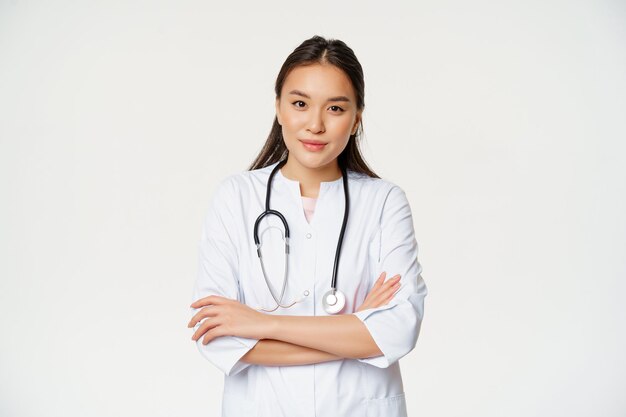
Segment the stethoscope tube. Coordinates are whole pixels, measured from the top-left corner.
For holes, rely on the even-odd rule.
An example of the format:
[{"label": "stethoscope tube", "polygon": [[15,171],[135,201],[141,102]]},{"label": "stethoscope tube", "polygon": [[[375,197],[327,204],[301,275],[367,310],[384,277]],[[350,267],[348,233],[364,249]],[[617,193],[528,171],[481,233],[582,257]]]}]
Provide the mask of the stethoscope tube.
[{"label": "stethoscope tube", "polygon": [[343,183],[345,202],[344,215],[342,223],[342,227],[340,233],[336,250],[331,284],[331,288],[336,291],[337,275],[338,267],[341,249],[348,218],[349,210],[349,203],[350,201],[348,187],[348,181],[346,169],[342,165],[340,168],[342,172],[343,179]]},{"label": "stethoscope tube", "polygon": [[[260,309],[268,312],[275,311],[278,307],[289,308],[301,300],[295,301],[289,305],[285,306],[281,304],[282,299],[286,287],[288,258],[289,252],[289,228],[285,218],[279,211],[270,209],[271,187],[273,179],[278,170],[287,162],[286,158],[277,164],[272,171],[269,177],[266,192],[265,211],[261,213],[255,221],[253,234],[258,256],[261,263],[262,271],[265,280],[269,290],[277,305],[274,309],[268,310],[262,308]],[[271,284],[268,279],[266,274],[261,252],[261,245],[258,233],[258,228],[261,220],[267,215],[274,215],[278,217],[283,224],[285,231],[285,273],[283,279],[283,284],[280,297],[276,297]],[[335,314],[342,310],[345,305],[345,295],[337,290],[337,278],[340,255],[349,213],[349,196],[347,170],[341,165],[345,202],[344,214],[342,224],[335,255],[331,285],[331,289],[323,297],[323,306],[327,313],[331,314]],[[304,296],[308,295],[307,291]]]},{"label": "stethoscope tube", "polygon": [[[288,273],[289,238],[289,229],[288,224],[284,216],[278,211],[270,209],[271,185],[274,176],[280,167],[286,163],[285,159],[275,167],[271,173],[268,181],[268,185],[266,189],[266,200],[265,211],[259,215],[255,222],[254,229],[254,239],[262,270],[263,277],[270,292],[277,305],[274,309],[267,309],[261,308],[259,309],[268,312],[274,312],[278,307],[288,308],[294,305],[298,300],[289,305],[282,305],[281,302],[285,292]],[[258,227],[262,219],[269,215],[277,215],[283,224],[285,232],[285,263],[283,281],[280,297],[277,297],[267,276],[262,256],[260,240],[258,236]]]}]

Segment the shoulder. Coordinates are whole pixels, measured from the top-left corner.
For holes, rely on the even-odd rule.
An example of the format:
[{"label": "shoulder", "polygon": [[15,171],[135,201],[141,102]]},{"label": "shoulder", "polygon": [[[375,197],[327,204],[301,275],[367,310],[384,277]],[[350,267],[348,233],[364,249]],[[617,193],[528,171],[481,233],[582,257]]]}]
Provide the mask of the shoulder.
[{"label": "shoulder", "polygon": [[219,179],[213,190],[211,197],[211,201],[215,202],[219,200],[223,200],[228,199],[233,197],[236,187],[237,177],[241,175],[240,173],[234,173],[223,177]]},{"label": "shoulder", "polygon": [[258,187],[266,183],[271,171],[275,164],[266,167],[253,170],[246,170],[232,173],[221,178],[216,185],[214,192],[213,199],[228,199],[245,198],[245,196],[252,192]]},{"label": "shoulder", "polygon": [[363,174],[358,174],[354,173],[354,181],[350,183],[355,192],[350,192],[351,199],[354,195],[355,206],[362,207],[367,207],[367,214],[372,217],[372,224],[376,224],[378,231],[385,227],[399,227],[404,228],[407,221],[412,226],[412,210],[406,194],[403,188],[397,184],[385,178],[373,178]]},{"label": "shoulder", "polygon": [[369,199],[374,198],[375,201],[382,201],[406,198],[405,192],[403,188],[397,184],[387,179],[370,177],[366,174],[350,171],[349,174],[351,187],[359,192],[363,197],[367,196]]}]

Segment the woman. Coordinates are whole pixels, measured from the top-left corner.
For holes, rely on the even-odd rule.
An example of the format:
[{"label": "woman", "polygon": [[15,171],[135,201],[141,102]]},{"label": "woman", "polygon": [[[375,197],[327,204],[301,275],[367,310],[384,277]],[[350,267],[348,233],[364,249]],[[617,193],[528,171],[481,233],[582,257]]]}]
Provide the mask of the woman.
[{"label": "woman", "polygon": [[[422,278],[410,207],[402,188],[378,177],[364,162],[358,147],[364,101],[363,71],[352,50],[344,42],[315,36],[299,45],[287,58],[276,80],[276,117],[267,142],[248,171],[229,176],[219,184],[210,204],[199,245],[200,267],[194,292],[193,317],[187,326],[196,329],[193,338],[203,356],[225,373],[222,412],[224,417],[334,416],[406,416],[406,405],[398,360],[414,348],[421,325],[426,287]],[[279,214],[259,216],[268,209],[280,212],[289,227],[289,249],[285,249],[286,230]]]}]

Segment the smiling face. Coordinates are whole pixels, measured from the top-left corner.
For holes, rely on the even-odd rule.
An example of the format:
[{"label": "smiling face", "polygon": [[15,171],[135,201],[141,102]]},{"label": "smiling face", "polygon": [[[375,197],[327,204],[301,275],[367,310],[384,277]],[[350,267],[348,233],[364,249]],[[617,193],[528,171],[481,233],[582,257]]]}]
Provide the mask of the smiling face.
[{"label": "smiling face", "polygon": [[350,80],[342,70],[330,64],[314,64],[297,67],[290,72],[283,85],[280,98],[276,99],[276,115],[279,123],[282,127],[283,138],[289,153],[288,161],[285,167],[289,172],[300,175],[315,172],[323,177],[333,176],[337,179],[340,174],[337,158],[347,145],[350,135],[355,134],[362,114],[356,107],[356,97]]}]

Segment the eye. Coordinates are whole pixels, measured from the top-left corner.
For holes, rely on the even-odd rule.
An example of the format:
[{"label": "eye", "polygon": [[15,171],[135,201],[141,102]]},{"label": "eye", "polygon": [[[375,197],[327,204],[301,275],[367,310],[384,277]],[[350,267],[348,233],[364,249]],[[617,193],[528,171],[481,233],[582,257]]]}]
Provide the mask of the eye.
[{"label": "eye", "polygon": [[293,104],[297,106],[295,107],[301,108],[304,106],[299,106],[298,107],[297,103],[303,103],[301,104],[305,105],[305,103],[303,101],[299,100],[292,103]]},{"label": "eye", "polygon": [[330,107],[331,109],[335,108],[339,110],[337,111],[333,111],[339,113],[344,112],[344,109],[338,106],[334,105]]}]

